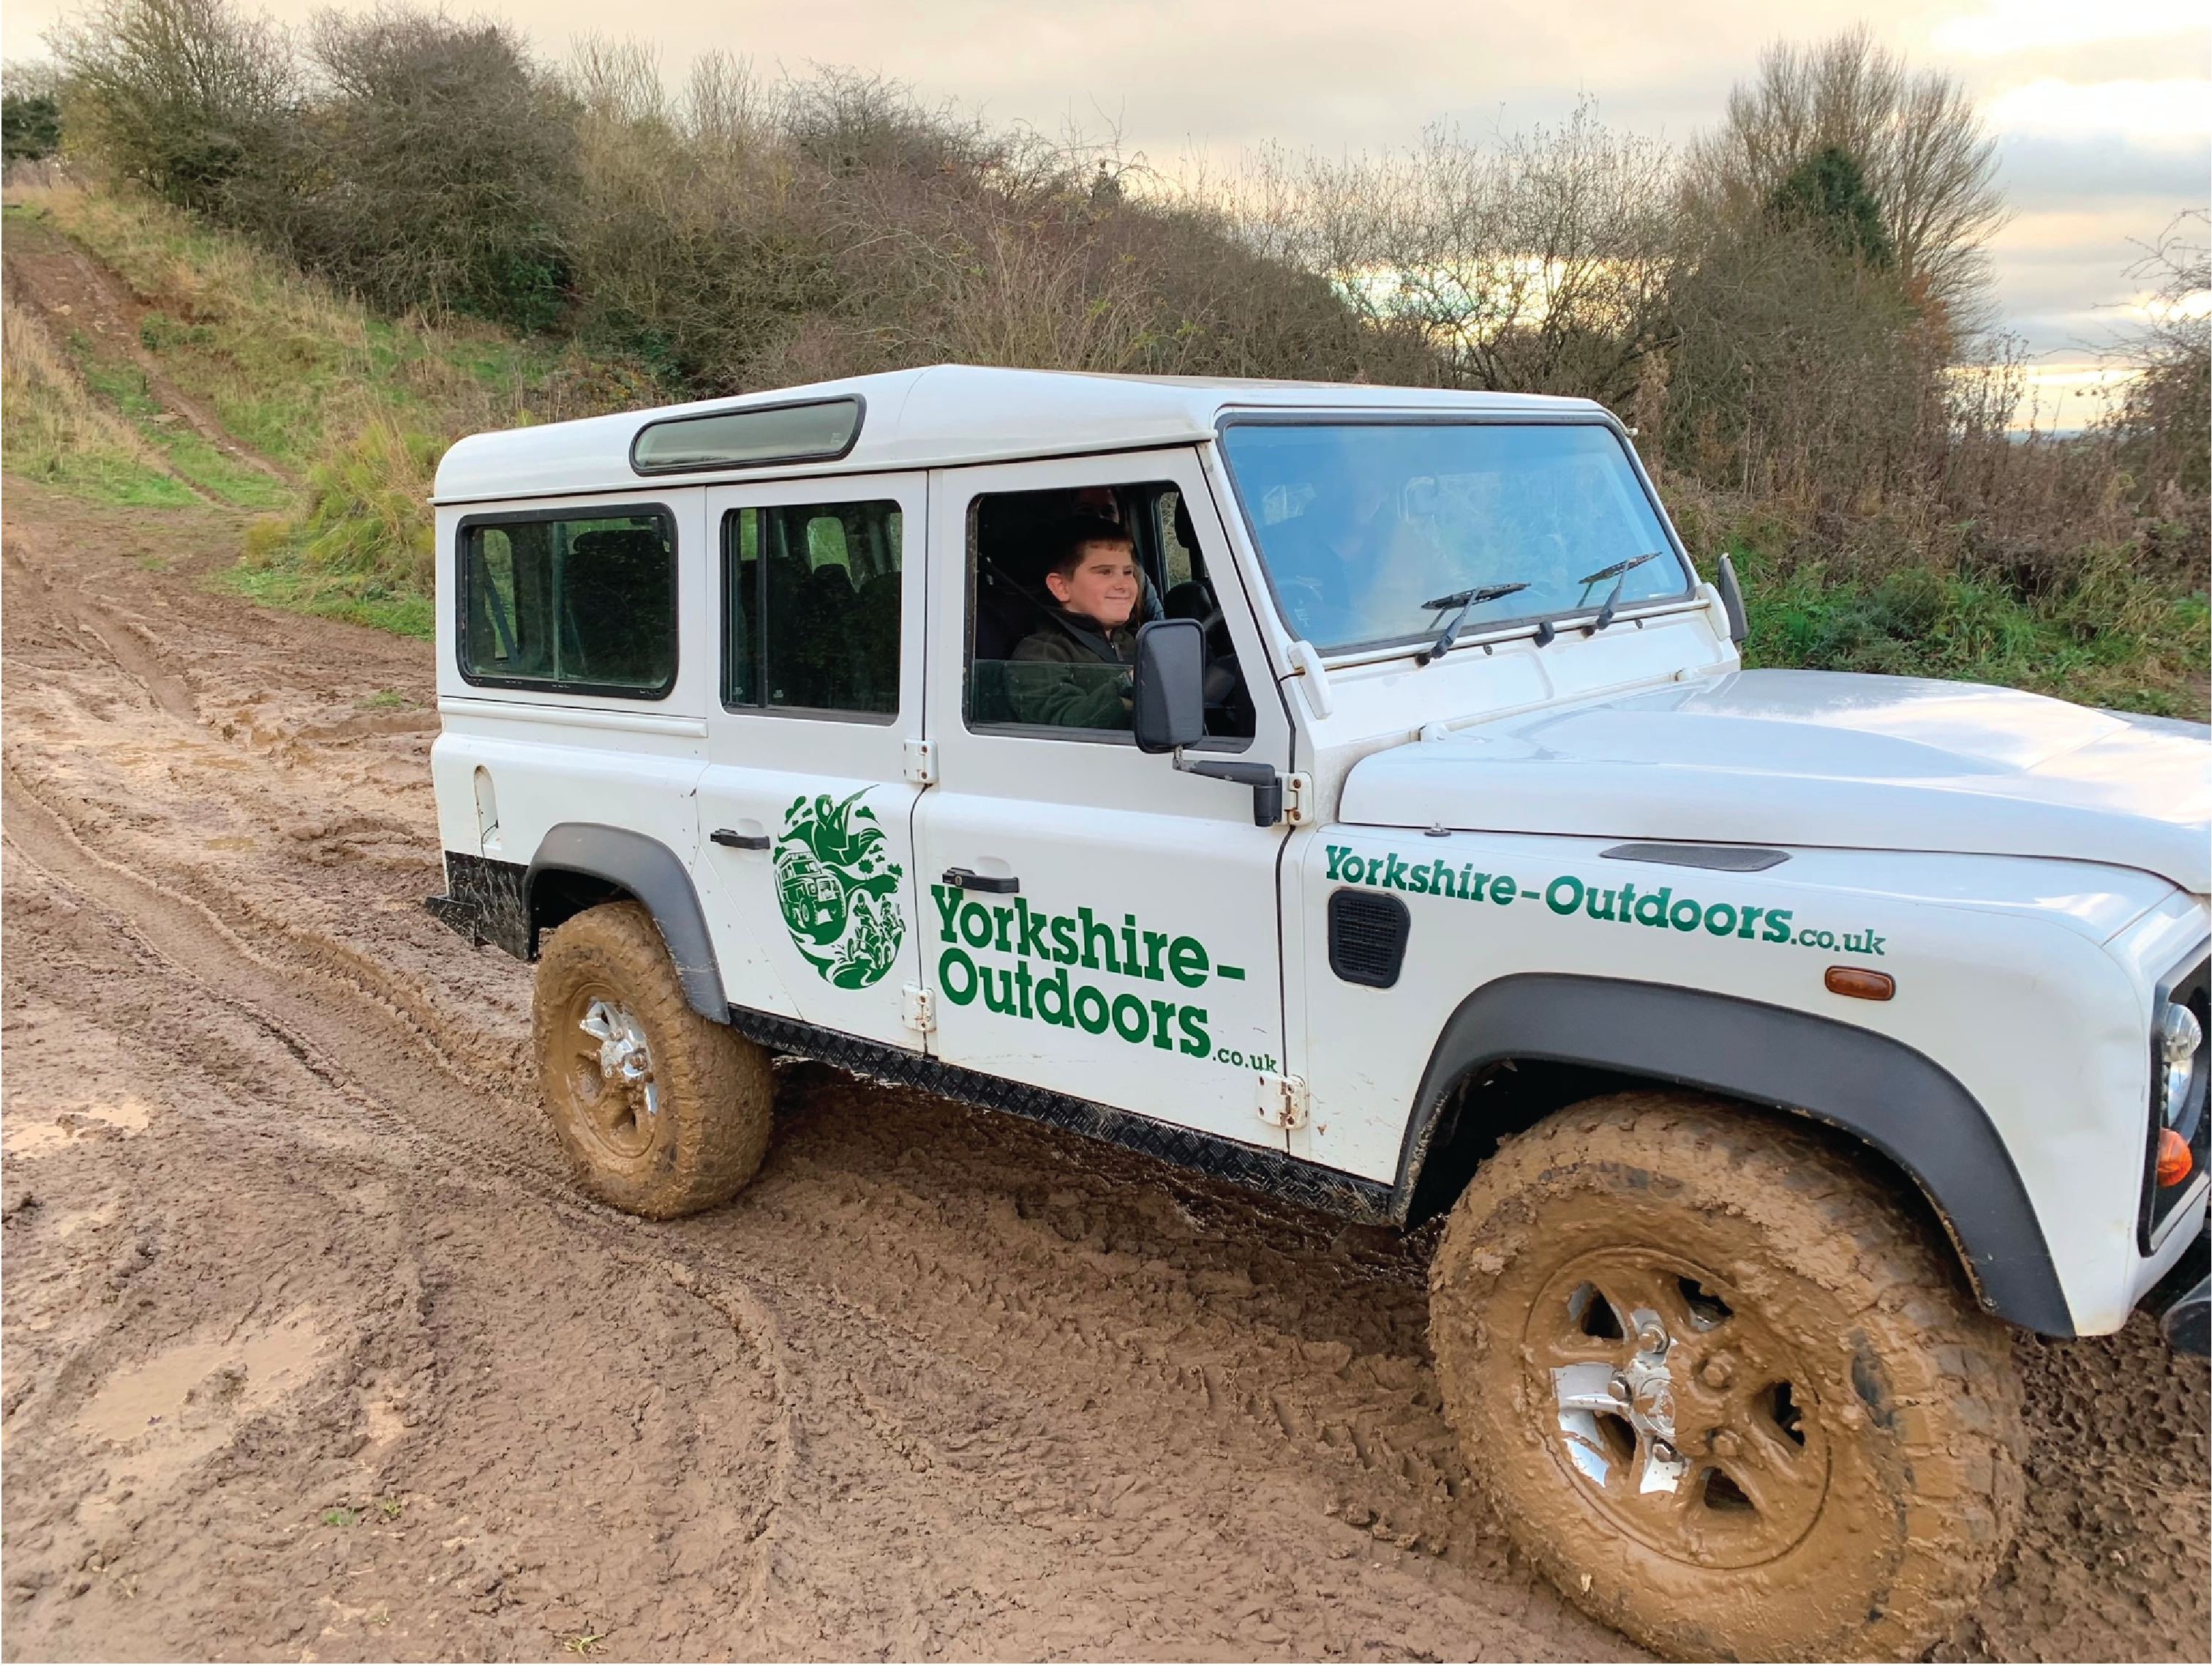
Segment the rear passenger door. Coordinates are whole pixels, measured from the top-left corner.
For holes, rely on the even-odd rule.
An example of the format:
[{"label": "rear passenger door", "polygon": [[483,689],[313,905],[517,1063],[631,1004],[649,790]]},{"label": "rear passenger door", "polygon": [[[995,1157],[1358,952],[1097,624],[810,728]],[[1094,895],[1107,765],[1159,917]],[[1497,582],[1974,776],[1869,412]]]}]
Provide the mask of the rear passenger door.
[{"label": "rear passenger door", "polygon": [[717,688],[708,716],[708,765],[700,782],[701,886],[732,1004],[793,1018],[825,1029],[919,1049],[921,1036],[904,1024],[903,989],[919,980],[911,829],[917,784],[908,778],[908,742],[921,738],[925,476],[908,474],[809,480],[708,489],[706,496],[710,587],[716,610]]}]

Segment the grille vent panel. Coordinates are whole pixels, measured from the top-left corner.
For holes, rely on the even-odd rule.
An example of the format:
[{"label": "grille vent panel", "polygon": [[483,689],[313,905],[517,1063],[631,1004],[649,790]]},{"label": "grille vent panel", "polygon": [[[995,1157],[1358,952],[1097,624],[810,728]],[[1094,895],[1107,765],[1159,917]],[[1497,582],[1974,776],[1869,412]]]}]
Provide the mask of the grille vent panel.
[{"label": "grille vent panel", "polygon": [[1328,906],[1330,969],[1344,981],[1386,989],[1398,981],[1410,932],[1410,914],[1405,903],[1396,896],[1346,888],[1334,892]]}]

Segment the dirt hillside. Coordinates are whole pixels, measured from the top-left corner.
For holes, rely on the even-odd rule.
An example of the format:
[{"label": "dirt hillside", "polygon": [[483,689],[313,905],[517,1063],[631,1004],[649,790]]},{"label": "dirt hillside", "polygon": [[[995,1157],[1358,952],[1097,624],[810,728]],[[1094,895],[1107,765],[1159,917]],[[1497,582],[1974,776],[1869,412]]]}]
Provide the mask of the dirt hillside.
[{"label": "dirt hillside", "polygon": [[[1534,1582],[1462,1483],[1424,1339],[1427,1244],[1286,1212],[1071,1138],[799,1066],[785,1071],[768,1166],[737,1206],[673,1225],[646,1225],[584,1202],[566,1185],[522,1069],[529,973],[491,950],[471,952],[419,907],[441,882],[426,756],[437,724],[427,645],[249,607],[201,586],[238,550],[241,519],[222,509],[101,510],[10,480],[0,614],[5,975],[0,1420],[6,1658],[765,1657],[1617,1657],[1631,1651]],[[2020,1347],[2036,1434],[2024,1541],[1943,1658],[2205,1658],[2208,1631],[2207,1378],[2137,1326],[2112,1340]]]}]

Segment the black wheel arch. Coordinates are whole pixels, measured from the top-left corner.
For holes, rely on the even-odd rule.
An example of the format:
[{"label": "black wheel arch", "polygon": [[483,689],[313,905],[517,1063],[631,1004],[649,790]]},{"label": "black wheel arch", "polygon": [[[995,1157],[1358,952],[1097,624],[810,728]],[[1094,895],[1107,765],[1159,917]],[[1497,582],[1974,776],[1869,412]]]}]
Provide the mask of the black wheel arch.
[{"label": "black wheel arch", "polygon": [[528,920],[527,958],[536,959],[539,936],[586,908],[619,898],[635,900],[646,908],[660,930],[691,1008],[719,1024],[729,1022],[729,1010],[703,911],[687,867],[664,843],[631,829],[596,823],[559,823],[547,831],[526,871],[521,890]]},{"label": "black wheel arch", "polygon": [[[1557,974],[1518,974],[1487,983],[1464,1000],[1444,1025],[1426,1066],[1401,1148],[1393,1211],[1409,1227],[1446,1210],[1497,1139],[1577,1100],[1652,1081],[1685,1086],[1819,1121],[1844,1133],[1914,1183],[1950,1238],[1982,1307],[2009,1322],[2051,1336],[2071,1337],[2075,1328],[2040,1224],[2008,1152],[1984,1109],[1954,1077],[1926,1055],[1893,1038],[1831,1018],[1732,996],[1625,980]],[[1477,1087],[1522,1073],[1504,1117],[1486,1109]]]}]

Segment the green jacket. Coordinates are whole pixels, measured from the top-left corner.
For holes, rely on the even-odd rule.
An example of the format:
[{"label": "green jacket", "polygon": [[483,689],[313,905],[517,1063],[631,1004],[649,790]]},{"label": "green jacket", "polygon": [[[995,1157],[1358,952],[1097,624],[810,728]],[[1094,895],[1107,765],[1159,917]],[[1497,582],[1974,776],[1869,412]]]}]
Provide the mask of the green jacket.
[{"label": "green jacket", "polygon": [[1133,628],[1104,630],[1086,616],[1065,612],[1017,644],[1005,673],[1009,702],[1018,720],[1042,726],[1126,730],[1132,726],[1127,692],[1135,653]]}]

